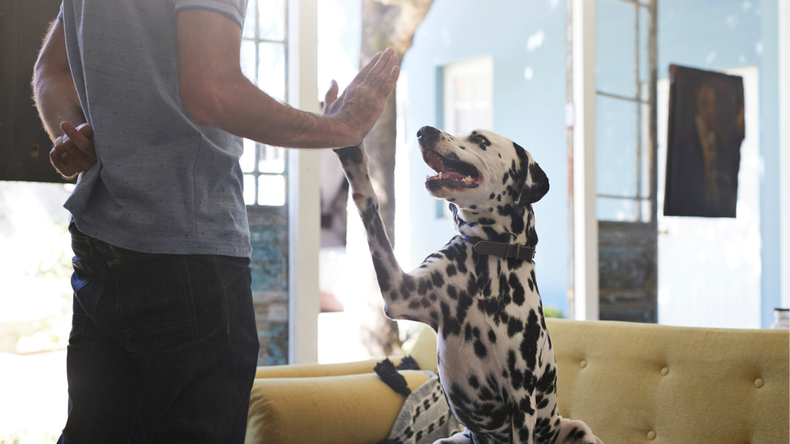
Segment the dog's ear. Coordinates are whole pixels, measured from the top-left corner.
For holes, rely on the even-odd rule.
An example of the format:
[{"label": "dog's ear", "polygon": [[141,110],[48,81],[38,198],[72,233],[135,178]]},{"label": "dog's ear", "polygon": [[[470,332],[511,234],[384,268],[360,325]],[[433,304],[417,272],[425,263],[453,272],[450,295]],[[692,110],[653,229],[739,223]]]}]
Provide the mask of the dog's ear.
[{"label": "dog's ear", "polygon": [[535,161],[531,162],[524,148],[514,142],[514,147],[521,162],[521,168],[519,176],[519,183],[521,190],[517,201],[523,205],[531,204],[540,200],[549,191],[549,180],[545,173]]}]

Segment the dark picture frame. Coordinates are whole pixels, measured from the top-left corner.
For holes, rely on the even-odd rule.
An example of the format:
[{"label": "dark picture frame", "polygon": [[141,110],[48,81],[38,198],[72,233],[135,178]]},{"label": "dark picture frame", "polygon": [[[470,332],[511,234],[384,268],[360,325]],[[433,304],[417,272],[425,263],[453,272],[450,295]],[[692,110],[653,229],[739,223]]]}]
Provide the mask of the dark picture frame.
[{"label": "dark picture frame", "polygon": [[670,69],[670,81],[667,156],[664,209],[664,216],[736,217],[736,209],[741,143],[745,136],[744,115],[744,94],[742,77],[672,65]]}]

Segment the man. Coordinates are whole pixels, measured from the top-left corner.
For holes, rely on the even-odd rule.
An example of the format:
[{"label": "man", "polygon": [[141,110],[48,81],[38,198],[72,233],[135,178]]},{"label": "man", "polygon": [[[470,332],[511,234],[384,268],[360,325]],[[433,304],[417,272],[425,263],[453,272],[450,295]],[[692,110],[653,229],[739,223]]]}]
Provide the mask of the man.
[{"label": "man", "polygon": [[250,391],[259,349],[250,292],[249,236],[238,161],[242,148],[239,136],[276,146],[310,148],[342,147],[359,143],[377,120],[398,77],[397,59],[390,48],[373,58],[341,95],[333,80],[322,117],[282,105],[255,87],[240,73],[239,52],[246,0],[81,1],[64,0],[58,17],[48,33],[35,68],[33,83],[39,113],[54,143],[49,160],[64,177],[80,175],[76,189],[64,205],[72,214],[74,317],[68,352],[69,416],[59,443],[167,442],[243,442]]}]

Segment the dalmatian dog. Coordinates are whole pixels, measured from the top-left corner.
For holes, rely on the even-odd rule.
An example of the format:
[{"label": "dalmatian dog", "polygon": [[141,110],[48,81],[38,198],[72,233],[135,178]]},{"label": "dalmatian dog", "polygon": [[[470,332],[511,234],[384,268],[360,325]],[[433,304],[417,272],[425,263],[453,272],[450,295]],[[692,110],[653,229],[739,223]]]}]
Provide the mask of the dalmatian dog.
[{"label": "dalmatian dog", "polygon": [[336,150],[351,188],[352,198],[363,220],[378,282],[385,302],[385,313],[389,318],[419,321],[437,330],[439,370],[441,385],[453,414],[466,428],[464,432],[436,442],[449,444],[520,443],[602,444],[585,423],[560,417],[558,411],[556,393],[557,370],[551,341],[546,327],[536,279],[533,253],[538,241],[532,205],[548,192],[548,178],[529,153],[511,140],[489,131],[477,130],[465,135],[451,135],[426,125],[417,134],[423,160],[438,174],[426,178],[425,186],[430,196],[450,202],[457,234],[443,248],[427,257],[417,269],[409,273],[403,271],[396,260],[379,214],[379,203],[370,181],[364,144]]}]

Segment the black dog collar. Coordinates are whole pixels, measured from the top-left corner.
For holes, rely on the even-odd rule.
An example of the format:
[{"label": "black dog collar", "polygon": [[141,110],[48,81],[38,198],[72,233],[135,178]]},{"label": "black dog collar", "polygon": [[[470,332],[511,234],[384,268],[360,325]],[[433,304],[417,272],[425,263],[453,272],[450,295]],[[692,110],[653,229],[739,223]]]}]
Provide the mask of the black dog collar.
[{"label": "black dog collar", "polygon": [[483,240],[477,237],[467,236],[460,233],[460,237],[473,245],[473,249],[479,254],[490,255],[506,258],[532,261],[535,254],[535,247],[526,246]]}]

